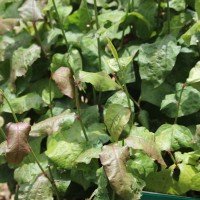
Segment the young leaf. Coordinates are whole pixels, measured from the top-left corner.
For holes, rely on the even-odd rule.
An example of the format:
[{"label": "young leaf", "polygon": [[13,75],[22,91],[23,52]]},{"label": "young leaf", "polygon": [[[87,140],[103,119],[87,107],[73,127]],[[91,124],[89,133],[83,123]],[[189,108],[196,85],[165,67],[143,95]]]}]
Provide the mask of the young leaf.
[{"label": "young leaf", "polygon": [[118,63],[119,59],[118,54],[112,42],[109,38],[107,38],[108,44],[113,56],[116,60]]},{"label": "young leaf", "polygon": [[140,149],[142,150],[148,155],[159,162],[161,165],[166,166],[166,165],[162,157],[161,152],[157,144],[155,143],[154,138],[154,133],[149,132],[146,128],[142,127],[133,127],[130,134],[125,140],[126,144],[130,147],[134,149]]},{"label": "young leaf", "polygon": [[184,147],[192,147],[192,134],[188,128],[186,127],[175,124],[173,125],[167,124],[163,124],[165,125],[160,126],[156,132],[155,135],[155,141],[162,151],[163,150],[170,151],[174,151]]},{"label": "young leaf", "polygon": [[9,123],[6,125],[7,143],[6,157],[8,162],[12,164],[19,164],[24,158],[26,156],[29,154],[30,150],[27,140],[31,127],[28,123],[23,122],[20,122],[16,123]]},{"label": "young leaf", "polygon": [[103,147],[102,151],[99,156],[100,156],[100,160],[103,167],[111,185],[114,189],[117,194],[124,199],[135,200],[139,198],[140,198],[140,193],[142,189],[138,184],[137,181],[131,174],[127,173],[126,168],[126,163],[129,158],[129,151],[127,146],[121,147],[117,144],[110,144],[112,145],[107,145]]},{"label": "young leaf", "polygon": [[79,73],[79,77],[81,82],[91,83],[97,91],[101,91],[101,92],[105,91],[116,90],[120,89],[120,86],[110,78],[110,76],[105,72],[104,71],[95,73],[90,72],[80,71]]},{"label": "young leaf", "polygon": [[18,199],[21,200],[27,199],[30,200],[40,200],[42,199],[47,200],[53,200],[53,195],[52,191],[51,184],[47,178],[45,176],[41,175],[41,176],[35,178],[30,181],[32,182],[26,183],[22,185],[21,186],[19,190],[19,195]]},{"label": "young leaf", "polygon": [[55,71],[52,75],[52,78],[56,83],[61,92],[65,95],[73,99],[74,97],[74,84],[71,70],[70,69],[70,68],[65,67],[61,67]]},{"label": "young leaf", "polygon": [[118,104],[111,104],[107,109],[104,118],[104,123],[105,123],[109,133],[110,133],[112,140],[116,142],[121,134],[124,127],[128,122],[130,117],[131,113],[129,109],[130,108],[123,107],[122,105]]},{"label": "young leaf", "polygon": [[24,20],[29,21],[36,21],[40,19],[43,19],[42,13],[38,5],[38,2],[35,0],[27,0],[18,10],[20,14],[20,15]]}]

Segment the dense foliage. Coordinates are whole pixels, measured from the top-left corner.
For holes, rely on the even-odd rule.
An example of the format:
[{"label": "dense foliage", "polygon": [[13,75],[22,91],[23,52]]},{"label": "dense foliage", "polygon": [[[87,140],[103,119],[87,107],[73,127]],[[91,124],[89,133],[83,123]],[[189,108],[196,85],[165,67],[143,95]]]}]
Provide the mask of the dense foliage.
[{"label": "dense foliage", "polygon": [[132,200],[140,198],[143,190],[179,195],[198,196],[200,189],[200,63],[200,0],[186,0],[50,0],[0,0],[0,7],[0,160],[0,182],[9,184],[10,189],[17,199],[38,200],[64,199],[113,200]]}]

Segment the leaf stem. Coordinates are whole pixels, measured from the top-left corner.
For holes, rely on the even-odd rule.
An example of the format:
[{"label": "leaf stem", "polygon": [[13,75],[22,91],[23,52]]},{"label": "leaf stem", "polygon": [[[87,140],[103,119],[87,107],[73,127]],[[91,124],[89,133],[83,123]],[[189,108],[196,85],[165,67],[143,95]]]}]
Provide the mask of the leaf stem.
[{"label": "leaf stem", "polygon": [[58,190],[54,179],[53,176],[50,166],[49,164],[47,167],[48,168],[50,177],[52,182],[51,183],[53,187],[54,185],[54,189],[56,194],[57,200],[61,199],[59,197],[59,195]]},{"label": "leaf stem", "polygon": [[58,22],[62,32],[67,48],[68,47],[68,43],[65,33],[64,28],[59,15],[55,1],[56,0],[52,0],[55,11],[58,19]]},{"label": "leaf stem", "polygon": [[168,153],[170,156],[170,157],[175,165],[177,165],[177,162],[174,157],[171,151],[168,151]]},{"label": "leaf stem", "polygon": [[1,133],[4,140],[6,140],[6,135],[3,129],[0,127],[0,133]]},{"label": "leaf stem", "polygon": [[175,118],[174,124],[177,124],[178,117],[179,113],[180,105],[183,92],[186,86],[186,84],[185,82],[182,86],[180,94],[177,105],[176,117]]},{"label": "leaf stem", "polygon": [[49,181],[51,183],[52,187],[54,190],[56,194],[58,200],[61,199],[59,197],[57,188],[53,178],[53,176],[47,174],[41,165],[37,157],[32,149],[30,145],[29,146],[30,150],[36,162],[43,174]]},{"label": "leaf stem", "polygon": [[88,141],[89,141],[85,128],[81,117],[80,105],[79,98],[78,86],[76,84],[75,89],[75,98],[77,111],[78,115],[78,119],[80,123],[84,136],[87,142]]},{"label": "leaf stem", "polygon": [[171,30],[170,23],[170,13],[169,0],[165,0],[167,1],[167,18],[168,30],[168,34],[170,34],[170,28]]},{"label": "leaf stem", "polygon": [[2,90],[0,88],[0,91],[5,99],[12,113],[14,119],[17,124],[19,122],[13,109],[8,99]]}]

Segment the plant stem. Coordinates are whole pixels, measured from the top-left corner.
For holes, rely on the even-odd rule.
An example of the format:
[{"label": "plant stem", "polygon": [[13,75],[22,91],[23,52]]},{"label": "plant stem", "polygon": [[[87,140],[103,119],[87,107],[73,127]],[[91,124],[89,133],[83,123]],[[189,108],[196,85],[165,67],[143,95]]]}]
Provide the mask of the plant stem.
[{"label": "plant stem", "polygon": [[49,105],[51,117],[53,117],[52,104],[52,98],[51,93],[52,89],[51,78],[50,76],[49,83]]},{"label": "plant stem", "polygon": [[168,30],[168,34],[170,34],[170,13],[169,0],[165,0],[167,1],[167,18]]},{"label": "plant stem", "polygon": [[176,166],[177,164],[177,162],[174,157],[171,151],[168,151],[168,153],[170,156],[170,157],[174,163]]},{"label": "plant stem", "polygon": [[43,174],[49,181],[51,183],[52,187],[54,190],[56,194],[58,200],[59,200],[58,191],[56,185],[54,181],[53,176],[50,175],[50,176],[47,174],[41,165],[37,157],[31,147],[29,146],[31,152],[36,162]]},{"label": "plant stem", "polygon": [[180,94],[177,105],[176,117],[175,118],[174,124],[177,124],[178,117],[180,106],[182,96],[184,88],[186,87],[186,83],[185,82],[182,86]]},{"label": "plant stem", "polygon": [[3,129],[0,127],[0,133],[1,133],[4,140],[6,140],[6,135]]},{"label": "plant stem", "polygon": [[38,30],[36,25],[36,21],[32,21],[34,30],[35,32],[36,38],[46,58],[47,57],[48,59],[48,55],[42,43]]},{"label": "plant stem", "polygon": [[14,119],[17,124],[18,122],[18,120],[12,107],[8,99],[2,90],[0,88],[0,91],[5,99],[12,113]]},{"label": "plant stem", "polygon": [[79,98],[78,86],[75,86],[75,97],[76,105],[78,116],[79,121],[83,132],[84,136],[87,142],[88,141],[89,141],[85,128],[81,117],[80,105]]},{"label": "plant stem", "polygon": [[115,200],[115,191],[113,189],[112,198],[111,200]]},{"label": "plant stem", "polygon": [[65,33],[64,28],[59,15],[56,4],[55,5],[55,0],[52,0],[55,11],[58,19],[58,22],[62,32],[66,45],[68,48],[68,43]]},{"label": "plant stem", "polygon": [[56,194],[57,200],[61,199],[59,197],[59,195],[58,190],[54,179],[53,176],[50,166],[51,165],[46,166],[48,167],[49,173],[52,183],[53,186],[54,184],[54,189]]}]

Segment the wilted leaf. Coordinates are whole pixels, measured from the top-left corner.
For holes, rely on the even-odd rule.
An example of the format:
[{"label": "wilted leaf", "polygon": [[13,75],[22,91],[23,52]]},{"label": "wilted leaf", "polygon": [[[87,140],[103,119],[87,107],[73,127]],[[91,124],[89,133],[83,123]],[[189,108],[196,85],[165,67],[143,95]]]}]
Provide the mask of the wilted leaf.
[{"label": "wilted leaf", "polygon": [[140,198],[140,193],[142,189],[138,184],[136,179],[129,173],[127,173],[126,168],[126,163],[129,158],[129,151],[127,146],[121,147],[120,146],[116,144],[111,144],[113,145],[107,145],[103,147],[102,152],[99,156],[100,156],[101,164],[102,164],[106,174],[112,187],[113,187],[116,193],[120,196],[125,199],[134,200]]},{"label": "wilted leaf", "polygon": [[24,3],[18,10],[20,14],[20,15],[24,20],[29,21],[36,21],[40,19],[43,19],[42,13],[38,5],[38,2],[35,0],[28,0],[24,2]]},{"label": "wilted leaf", "polygon": [[172,36],[168,35],[163,38],[158,40],[155,43],[151,44],[142,44],[139,50],[138,61],[140,66],[139,71],[140,69],[140,75],[142,80],[148,81],[154,85],[154,87],[157,87],[163,83],[166,77],[170,72],[173,68],[175,64],[178,53],[179,54],[181,47],[176,45],[175,38]]},{"label": "wilted leaf", "polygon": [[31,45],[31,46],[27,48],[23,48],[21,47],[14,51],[12,58],[12,65],[11,63],[12,70],[11,74],[12,73],[11,77],[15,76],[14,77],[14,81],[16,78],[17,77],[24,76],[26,73],[29,67],[40,57],[41,49],[38,45],[34,44]]},{"label": "wilted leaf", "polygon": [[154,138],[154,133],[149,132],[146,128],[142,127],[133,127],[130,134],[125,140],[126,144],[130,147],[134,149],[140,149],[142,150],[148,155],[159,162],[161,165],[166,166],[166,165],[162,157],[161,152],[157,144],[155,143]]},{"label": "wilted leaf", "polygon": [[[27,111],[28,111],[33,108],[34,109],[38,110],[44,106],[44,104],[41,98],[38,94],[34,93],[29,93],[25,95],[14,99],[11,99],[10,103],[13,109],[16,114],[21,114]],[[1,110],[1,111],[11,113],[11,112],[10,108],[6,102],[4,102],[2,107]]]},{"label": "wilted leaf", "polygon": [[104,71],[95,73],[89,72],[80,71],[79,74],[80,81],[88,83],[91,83],[97,91],[105,91],[116,90],[120,89],[120,86],[111,79],[109,75],[105,72]]},{"label": "wilted leaf", "polygon": [[74,97],[74,85],[72,73],[70,69],[70,68],[65,67],[61,67],[55,71],[52,75],[52,78],[56,83],[61,92],[65,95],[73,99]]},{"label": "wilted leaf", "polygon": [[29,154],[30,150],[27,140],[31,127],[28,123],[23,122],[20,122],[16,123],[10,123],[6,125],[7,143],[6,157],[8,162],[12,164],[18,164],[23,160],[25,156]]},{"label": "wilted leaf", "polygon": [[161,126],[160,126],[156,132],[155,135],[155,140],[156,144],[160,147],[161,150],[172,151],[174,151],[184,147],[192,147],[192,134],[188,128],[180,125],[174,124],[175,125],[165,124]]},{"label": "wilted leaf", "polygon": [[53,200],[53,194],[51,184],[47,178],[45,176],[41,175],[31,180],[31,182],[23,184],[20,186],[18,199],[21,200],[27,199],[30,200],[42,200],[40,199],[49,200]]},{"label": "wilted leaf", "polygon": [[32,126],[30,133],[31,136],[50,135],[59,130],[59,128],[63,127],[64,126],[65,128],[70,127],[73,123],[75,119],[75,113],[63,113],[54,117],[51,117],[47,119],[37,123]]},{"label": "wilted leaf", "polygon": [[110,133],[112,140],[116,142],[121,134],[124,127],[128,122],[131,114],[130,109],[119,104],[111,104],[107,109],[104,118],[104,123],[105,123],[109,133]]}]

